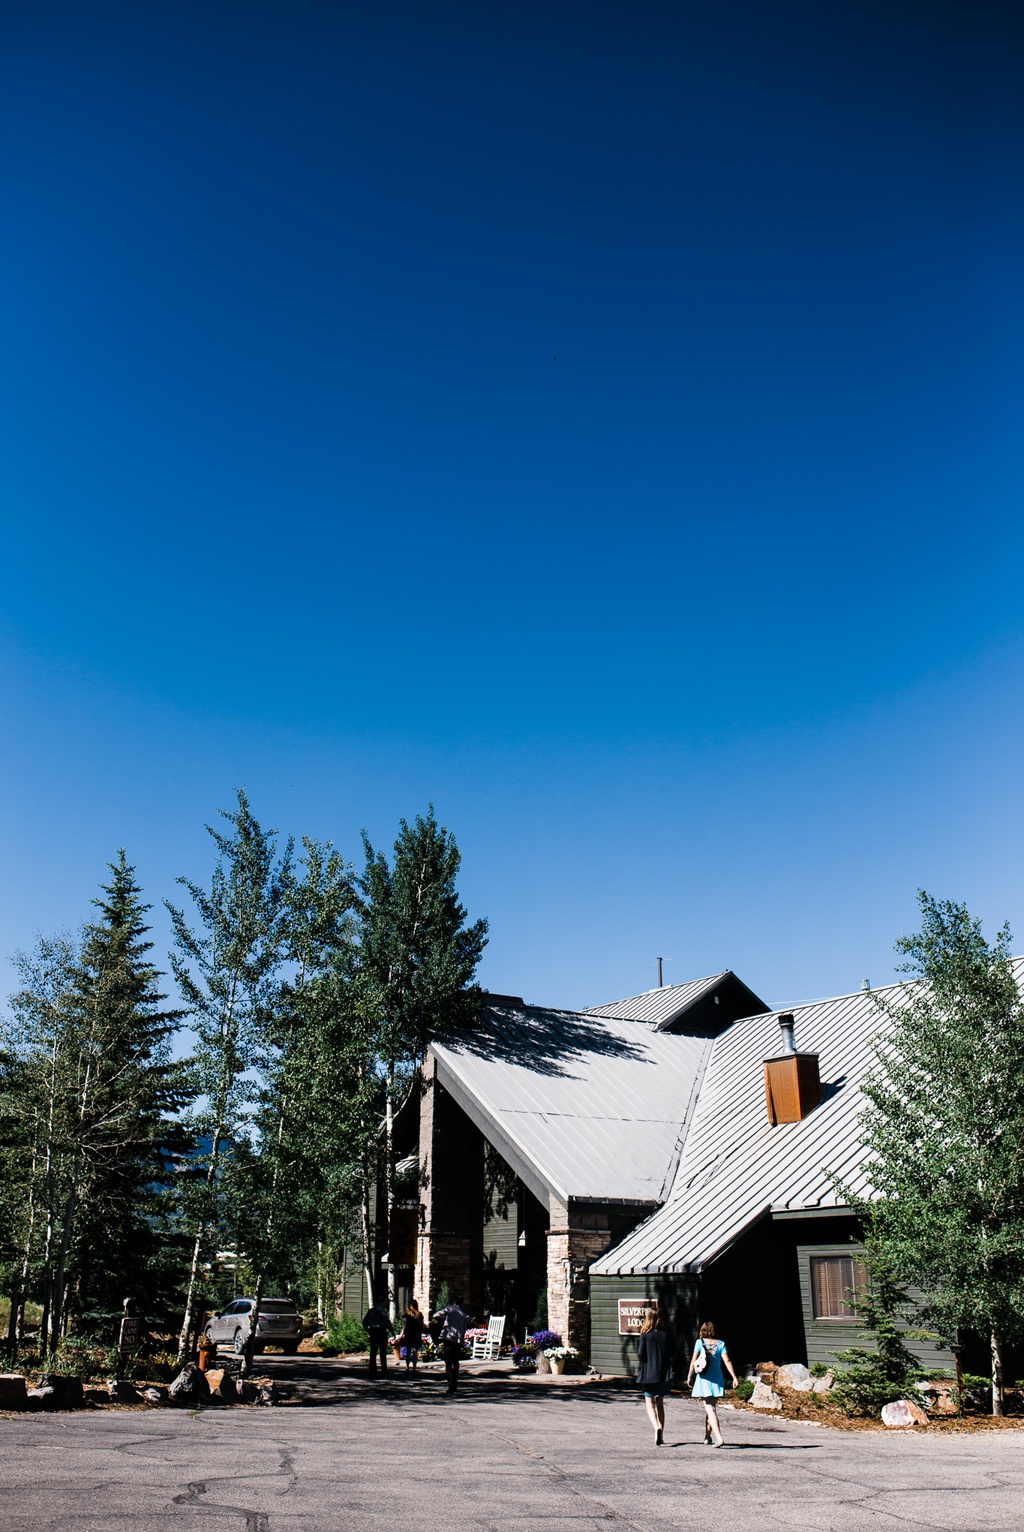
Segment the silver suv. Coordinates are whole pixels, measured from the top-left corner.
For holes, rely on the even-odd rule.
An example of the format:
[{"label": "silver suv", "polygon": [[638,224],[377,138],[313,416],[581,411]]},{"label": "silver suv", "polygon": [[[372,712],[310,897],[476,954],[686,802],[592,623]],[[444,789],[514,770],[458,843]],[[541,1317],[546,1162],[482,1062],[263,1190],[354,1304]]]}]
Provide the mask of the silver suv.
[{"label": "silver suv", "polygon": [[[296,1355],[302,1335],[302,1319],[294,1304],[290,1299],[264,1298],[260,1302],[256,1331],[255,1353],[261,1353],[267,1344],[280,1345],[286,1354]],[[249,1337],[255,1300],[251,1298],[238,1298],[219,1313],[214,1315],[207,1324],[205,1334],[216,1345],[231,1345],[236,1353],[242,1354]]]}]

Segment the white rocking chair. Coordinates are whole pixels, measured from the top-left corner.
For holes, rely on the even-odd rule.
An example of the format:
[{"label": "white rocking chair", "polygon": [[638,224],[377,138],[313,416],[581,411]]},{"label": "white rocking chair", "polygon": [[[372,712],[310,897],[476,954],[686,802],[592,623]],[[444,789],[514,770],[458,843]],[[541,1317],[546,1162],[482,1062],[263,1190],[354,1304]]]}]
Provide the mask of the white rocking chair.
[{"label": "white rocking chair", "polygon": [[494,1359],[499,1356],[505,1327],[505,1315],[497,1316],[492,1315],[489,1321],[487,1334],[486,1338],[475,1338],[472,1345],[472,1359]]}]

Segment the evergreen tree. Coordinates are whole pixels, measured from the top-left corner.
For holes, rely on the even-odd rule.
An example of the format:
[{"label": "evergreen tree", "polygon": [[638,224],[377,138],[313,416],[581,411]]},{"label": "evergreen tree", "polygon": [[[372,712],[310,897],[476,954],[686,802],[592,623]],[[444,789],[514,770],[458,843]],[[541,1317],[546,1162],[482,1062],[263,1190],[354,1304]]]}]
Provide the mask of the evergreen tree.
[{"label": "evergreen tree", "polygon": [[989,946],[978,922],[963,905],[935,900],[921,891],[922,930],[896,943],[908,960],[901,968],[916,981],[891,996],[876,999],[889,1024],[876,1046],[877,1062],[863,1089],[868,1102],[863,1121],[866,1148],[872,1160],[872,1180],[879,1199],[869,1209],[875,1235],[890,1270],[927,1293],[923,1317],[949,1338],[962,1326],[988,1336],[992,1361],[992,1413],[1003,1413],[1003,1345],[1024,1328],[1024,1010],[1011,963],[1008,927]]},{"label": "evergreen tree", "polygon": [[187,1068],[196,1104],[188,1119],[198,1147],[184,1180],[183,1217],[191,1233],[191,1250],[178,1358],[187,1356],[204,1261],[211,1240],[224,1226],[221,1186],[225,1158],[248,1129],[248,1110],[258,1089],[253,1076],[266,1064],[272,1044],[272,1026],[280,995],[280,972],[287,936],[287,900],[292,881],[290,841],[280,859],[275,852],[276,831],[264,832],[251,812],[244,791],[238,790],[236,811],[220,811],[232,829],[226,834],[207,826],[218,853],[209,891],[182,877],[199,917],[194,931],[182,910],[169,904],[176,946],[170,961],[197,1040]]},{"label": "evergreen tree", "polygon": [[[468,1026],[480,1004],[480,990],[472,981],[488,936],[486,919],[466,925],[467,913],[457,897],[456,881],[461,859],[454,837],[437,823],[432,805],[425,818],[418,815],[411,826],[402,819],[391,865],[364,834],[365,867],[359,882],[359,964],[357,978],[358,1003],[371,1037],[375,1068],[384,1084],[384,1126],[383,1163],[386,1207],[389,1223],[394,1204],[394,1113],[431,1036]],[[370,1243],[369,1195],[373,1164],[368,1148],[364,1170],[363,1225],[365,1242]],[[390,1285],[391,1307],[395,1308],[395,1281],[392,1263]],[[372,1292],[373,1261],[367,1261]]]},{"label": "evergreen tree", "polygon": [[148,956],[152,951],[140,889],[122,848],[111,868],[112,878],[95,903],[101,918],[85,927],[80,965],[80,1001],[84,1014],[98,1020],[94,1031],[110,1067],[103,1069],[95,1091],[94,1110],[112,1135],[107,1153],[95,1157],[90,1193],[81,1210],[77,1241],[76,1306],[81,1317],[109,1320],[119,1312],[125,1295],[137,1298],[152,1313],[160,1295],[165,1320],[168,1288],[157,1280],[166,1228],[166,1188],[172,1156],[184,1146],[176,1116],[187,1099],[182,1067],[170,1059],[170,1040],[182,1018],[181,1010],[164,1008],[159,973]]},{"label": "evergreen tree", "polygon": [[182,1103],[174,1069],[168,1061],[168,1040],[180,1013],[160,1009],[159,975],[151,963],[141,892],[122,850],[97,906],[101,917],[84,929],[81,945],[67,937],[40,938],[34,953],[16,960],[23,987],[13,999],[13,1016],[8,1032],[14,1092],[5,1109],[20,1114],[23,1156],[18,1195],[18,1266],[11,1308],[20,1308],[31,1285],[42,1303],[41,1350],[52,1352],[70,1321],[71,1293],[78,1311],[110,1313],[120,1302],[126,1282],[138,1292],[150,1229],[145,1218],[153,1181],[160,1176],[169,1115]]}]

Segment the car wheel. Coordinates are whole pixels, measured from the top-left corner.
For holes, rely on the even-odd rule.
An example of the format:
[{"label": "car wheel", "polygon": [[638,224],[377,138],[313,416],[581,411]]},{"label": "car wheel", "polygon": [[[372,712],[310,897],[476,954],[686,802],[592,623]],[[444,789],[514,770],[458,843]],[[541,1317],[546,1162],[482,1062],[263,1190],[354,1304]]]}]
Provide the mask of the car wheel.
[{"label": "car wheel", "polygon": [[210,1327],[207,1327],[205,1331],[205,1337],[211,1344],[215,1344],[213,1335]]},{"label": "car wheel", "polygon": [[241,1328],[235,1330],[233,1341],[233,1346],[234,1352],[238,1355],[244,1354],[245,1348],[245,1342]]}]

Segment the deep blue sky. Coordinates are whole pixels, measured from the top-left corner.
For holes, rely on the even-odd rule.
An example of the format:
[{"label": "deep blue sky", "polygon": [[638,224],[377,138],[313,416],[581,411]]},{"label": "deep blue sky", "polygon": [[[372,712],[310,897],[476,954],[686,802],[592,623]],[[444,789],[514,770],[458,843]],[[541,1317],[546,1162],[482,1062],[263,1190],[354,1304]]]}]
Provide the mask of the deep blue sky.
[{"label": "deep blue sky", "polygon": [[333,839],[354,857],[362,824],[381,843],[431,799],[463,847],[465,902],[492,922],[482,982],[544,1003],[594,1004],[649,986],[659,952],[675,981],[730,966],[774,1004],[880,982],[892,972],[892,938],[915,923],[914,889],[966,900],[991,928],[1008,916],[1024,949],[1021,804],[1024,13],[1017,4],[797,3],[267,4],[7,0],[0,25],[3,553],[0,951],[84,917],[107,860],[124,844],[154,902],[211,867],[204,825],[243,783],[265,823]]}]

